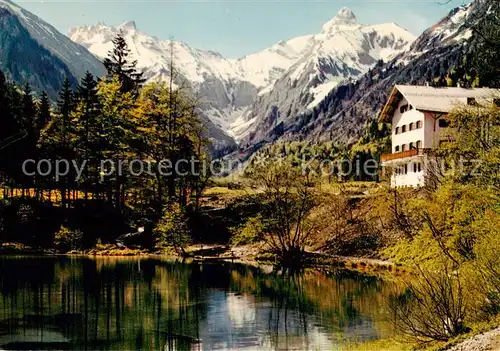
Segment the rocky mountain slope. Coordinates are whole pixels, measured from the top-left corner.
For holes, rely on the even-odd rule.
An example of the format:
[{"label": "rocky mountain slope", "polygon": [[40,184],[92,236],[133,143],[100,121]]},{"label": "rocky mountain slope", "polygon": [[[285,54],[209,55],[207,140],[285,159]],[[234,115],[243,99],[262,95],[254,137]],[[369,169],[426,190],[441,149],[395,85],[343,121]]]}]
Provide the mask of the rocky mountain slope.
[{"label": "rocky mountain slope", "polygon": [[105,73],[104,67],[100,61],[86,49],[59,32],[52,26],[38,17],[8,0],[0,0],[0,69],[11,79],[21,85],[28,83],[37,91],[46,90],[51,97],[55,98],[63,80],[67,76],[74,84],[83,76],[87,70],[98,76]]},{"label": "rocky mountain slope", "polygon": [[240,158],[247,157],[262,145],[280,140],[300,140],[319,141],[332,140],[342,142],[353,142],[359,138],[367,121],[377,118],[377,114],[385,102],[390,91],[395,84],[424,84],[430,80],[446,74],[454,67],[460,64],[463,56],[467,51],[472,32],[465,25],[466,21],[484,10],[483,1],[477,0],[469,5],[456,8],[438,23],[427,30],[415,40],[409,49],[393,58],[386,63],[379,62],[356,80],[345,81],[330,91],[322,101],[310,111],[288,114],[286,118],[280,119],[278,108],[271,109],[257,125],[258,133],[253,133],[246,141],[239,153]]},{"label": "rocky mountain slope", "polygon": [[323,26],[322,32],[310,38],[310,43],[308,51],[278,79],[272,88],[265,94],[261,94],[249,110],[246,120],[254,119],[256,122],[251,125],[244,143],[249,144],[257,142],[264,137],[267,130],[283,123],[296,116],[317,106],[334,87],[344,81],[354,80],[372,67],[380,60],[389,60],[407,48],[414,41],[415,37],[402,28],[393,23],[368,26],[358,24],[355,15],[348,8],[343,8],[335,17]]}]

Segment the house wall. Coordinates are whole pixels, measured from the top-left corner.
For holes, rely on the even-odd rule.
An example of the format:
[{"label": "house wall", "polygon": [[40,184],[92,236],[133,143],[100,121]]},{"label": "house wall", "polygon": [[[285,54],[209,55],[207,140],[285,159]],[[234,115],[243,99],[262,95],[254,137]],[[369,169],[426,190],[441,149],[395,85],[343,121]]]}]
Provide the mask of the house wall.
[{"label": "house wall", "polygon": [[[425,185],[425,163],[422,157],[415,157],[410,160],[403,162],[399,165],[401,170],[406,162],[407,168],[407,174],[396,174],[395,171],[391,177],[391,187],[419,187]],[[414,169],[414,163],[420,163],[420,171]]]},{"label": "house wall", "polygon": [[[421,147],[425,147],[426,122],[425,119],[426,118],[424,113],[415,109],[409,110],[403,113],[400,112],[400,108],[409,103],[404,97],[400,102],[394,113],[392,121],[392,152],[396,153],[396,146],[399,146],[399,151],[401,151],[401,146],[406,143],[406,150],[409,150],[409,143],[413,142],[416,147],[417,141],[421,141],[423,146]],[[423,125],[422,128],[409,131],[409,124],[413,123],[415,129],[416,127],[417,121],[422,121]],[[406,132],[402,133],[401,130],[404,125],[406,126]],[[400,132],[396,135],[396,128],[399,127]],[[430,115],[429,118],[433,118]]]},{"label": "house wall", "polygon": [[[442,128],[439,127],[439,122],[434,119],[438,117],[443,118],[436,113],[419,111],[414,108],[405,112],[401,113],[400,108],[406,104],[410,107],[409,103],[404,97],[395,110],[392,121],[392,152],[396,153],[396,146],[399,146],[399,151],[402,151],[402,145],[406,144],[406,150],[409,150],[409,146],[412,141],[416,148],[417,141],[421,141],[421,148],[436,148],[439,144],[439,136]],[[404,172],[394,173],[391,178],[391,187],[417,187],[424,186],[426,173],[424,162],[422,155],[407,159],[402,159],[393,167],[398,167],[402,170],[406,163],[407,169],[406,175]],[[414,169],[414,163],[420,163],[420,171]],[[417,122],[422,121],[422,127],[417,129]],[[410,131],[409,128],[410,123],[413,123],[414,129]],[[406,132],[402,132],[402,126],[406,126]],[[396,134],[396,127],[399,127],[399,133]]]},{"label": "house wall", "polygon": [[443,128],[439,127],[439,123],[438,119],[442,119],[447,116],[444,114],[433,112],[425,112],[424,128],[425,132],[424,141],[424,148],[437,148],[439,145],[440,136],[447,133],[443,131],[449,128]]}]

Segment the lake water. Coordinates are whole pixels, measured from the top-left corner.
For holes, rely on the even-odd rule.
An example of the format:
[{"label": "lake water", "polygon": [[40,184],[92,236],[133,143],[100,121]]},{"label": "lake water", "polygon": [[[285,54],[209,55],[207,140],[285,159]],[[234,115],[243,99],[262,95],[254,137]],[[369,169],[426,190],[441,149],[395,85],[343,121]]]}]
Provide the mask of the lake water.
[{"label": "lake water", "polygon": [[293,275],[231,263],[182,263],[150,258],[125,258],[3,257],[0,262],[0,349],[163,350],[338,350],[343,345],[357,341],[365,341],[391,336],[392,330],[387,307],[387,297],[394,289],[393,285],[372,277],[340,271],[327,274],[312,270]]}]

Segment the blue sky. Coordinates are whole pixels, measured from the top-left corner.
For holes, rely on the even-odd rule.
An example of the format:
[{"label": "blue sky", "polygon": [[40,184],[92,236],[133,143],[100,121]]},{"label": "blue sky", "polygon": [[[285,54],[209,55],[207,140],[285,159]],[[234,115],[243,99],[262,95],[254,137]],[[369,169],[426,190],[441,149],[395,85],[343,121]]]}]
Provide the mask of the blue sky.
[{"label": "blue sky", "polygon": [[74,26],[103,22],[109,25],[117,25],[128,20],[134,20],[139,30],[162,39],[168,39],[171,35],[177,40],[181,40],[196,48],[217,51],[228,57],[235,58],[261,50],[279,41],[301,35],[321,32],[321,26],[335,15],[344,6],[350,8],[356,15],[359,23],[370,24],[394,22],[417,35],[447,14],[450,9],[463,4],[465,0],[453,0],[448,4],[443,4],[446,0],[422,0],[418,1],[388,0],[381,1],[373,0],[324,0],[320,1],[310,0],[209,0],[201,1],[179,0],[175,1],[169,0],[124,0],[84,0],[72,1],[50,0],[39,1],[27,0],[14,0],[15,2],[41,17],[64,33]]}]

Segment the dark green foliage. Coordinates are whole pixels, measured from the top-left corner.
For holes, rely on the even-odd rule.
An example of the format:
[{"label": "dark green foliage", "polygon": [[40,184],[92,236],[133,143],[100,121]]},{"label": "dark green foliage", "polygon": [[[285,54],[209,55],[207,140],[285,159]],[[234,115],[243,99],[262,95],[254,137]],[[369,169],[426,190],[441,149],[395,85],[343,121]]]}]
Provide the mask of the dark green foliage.
[{"label": "dark green foliage", "polygon": [[29,137],[34,141],[36,138],[35,127],[36,129],[35,119],[36,113],[35,104],[33,99],[32,92],[30,85],[27,83],[24,87],[23,91],[22,106],[22,118],[20,122],[23,127],[27,132]]},{"label": "dark green foliage", "polygon": [[38,138],[40,132],[43,128],[47,126],[51,119],[51,107],[50,102],[48,96],[45,91],[43,91],[40,98],[39,106],[37,110],[36,122],[35,127],[37,132]]},{"label": "dark green foliage", "polygon": [[100,116],[101,116],[101,108],[99,98],[97,92],[97,82],[91,73],[87,72],[77,89],[76,96],[78,102],[77,107],[80,118],[76,120],[76,128],[75,132],[76,138],[74,146],[82,156],[84,160],[88,160],[89,164],[83,175],[85,199],[88,199],[89,188],[93,185],[96,189],[98,185],[97,169],[102,153],[103,140]]},{"label": "dark green foliage", "polygon": [[105,59],[103,63],[108,73],[108,77],[118,76],[118,78],[122,86],[121,88],[122,92],[132,92],[137,93],[139,89],[144,82],[143,73],[137,70],[137,60],[130,61],[130,50],[125,40],[122,31],[113,39],[114,48],[108,54],[108,58]]},{"label": "dark green foliage", "polygon": [[71,117],[70,115],[74,108],[74,96],[69,79],[66,78],[63,83],[62,88],[59,94],[59,99],[57,103],[58,110],[57,111],[61,116],[62,121],[60,130],[62,142],[61,143],[63,148],[68,146],[70,129],[71,125],[70,121]]},{"label": "dark green foliage", "polygon": [[465,66],[470,70],[473,69],[479,75],[479,85],[498,88],[500,87],[500,67],[498,63],[500,62],[500,4],[498,1],[488,0],[483,5],[479,11],[468,21],[467,25],[473,32],[473,37],[470,44],[470,48],[468,56],[470,63]]}]

